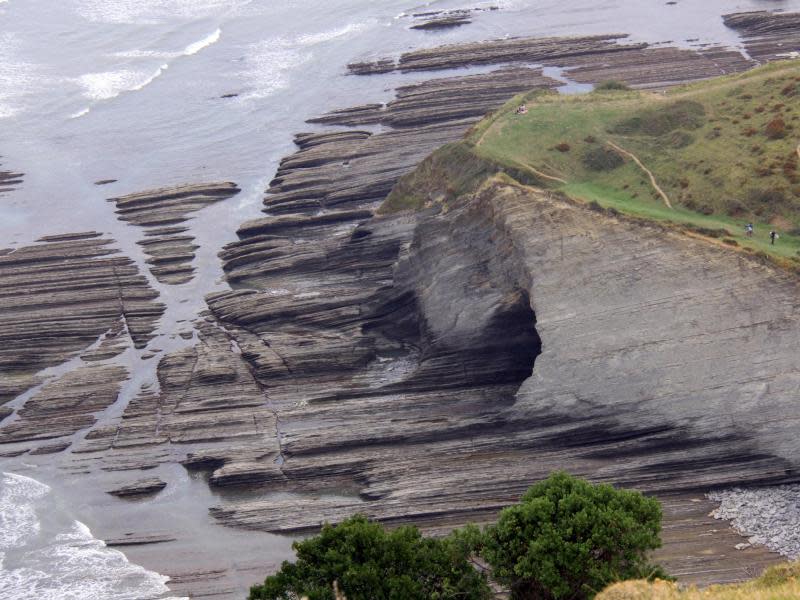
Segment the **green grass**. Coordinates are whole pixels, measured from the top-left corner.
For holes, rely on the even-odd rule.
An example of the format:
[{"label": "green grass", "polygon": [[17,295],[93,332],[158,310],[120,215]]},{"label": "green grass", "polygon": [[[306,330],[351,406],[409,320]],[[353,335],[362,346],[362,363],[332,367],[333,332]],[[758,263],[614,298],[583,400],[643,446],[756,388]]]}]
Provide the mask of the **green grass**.
[{"label": "green grass", "polygon": [[667,208],[663,203],[653,202],[645,202],[632,198],[625,192],[599,184],[589,183],[571,183],[559,188],[568,195],[587,202],[595,202],[604,208],[613,208],[621,213],[661,223],[670,223],[708,230],[723,230],[727,232],[719,239],[734,239],[739,246],[783,258],[796,258],[800,249],[800,237],[782,234],[775,245],[770,245],[769,233],[771,226],[755,224],[755,231],[752,238],[746,236],[740,220],[723,215],[704,215],[679,206],[674,209]]},{"label": "green grass", "polygon": [[[784,262],[798,257],[800,243],[800,179],[797,149],[800,139],[800,67],[797,61],[785,61],[733,76],[678,87],[665,94],[630,91],[605,91],[577,96],[538,93],[518,96],[495,114],[474,127],[465,141],[476,155],[500,167],[537,174],[543,184],[577,198],[641,218],[695,228],[726,229],[740,246],[763,252]],[[675,209],[669,209],[650,183],[648,176],[628,157],[619,166],[594,171],[584,160],[589,152],[597,156],[610,149],[609,141],[634,154],[650,170]],[[767,134],[767,125],[779,117],[786,127],[783,138],[771,139]],[[754,222],[757,235],[752,239],[745,237],[743,227],[746,222]],[[775,228],[781,236],[774,246],[769,245],[768,231]],[[524,101],[528,107],[527,115],[515,115],[513,109]]]},{"label": "green grass", "polygon": [[716,585],[703,589],[699,589],[693,586],[684,588],[674,583],[659,581],[654,582],[640,581],[629,581],[615,584],[599,594],[595,600],[787,600],[800,598],[800,563],[795,562],[774,566],[767,569],[761,577],[744,583],[725,585]]}]

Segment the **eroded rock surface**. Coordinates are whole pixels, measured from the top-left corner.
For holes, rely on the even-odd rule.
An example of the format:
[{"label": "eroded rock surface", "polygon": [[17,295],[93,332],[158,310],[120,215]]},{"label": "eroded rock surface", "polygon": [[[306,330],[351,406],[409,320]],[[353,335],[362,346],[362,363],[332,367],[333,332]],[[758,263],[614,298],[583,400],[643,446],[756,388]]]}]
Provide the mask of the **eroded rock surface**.
[{"label": "eroded rock surface", "polygon": [[[2,195],[6,192],[13,190],[17,186],[23,182],[23,174],[17,172],[7,171],[0,168],[0,195]],[[2,167],[1,162],[0,167]]]},{"label": "eroded rock surface", "polygon": [[[119,497],[136,498],[153,495],[164,489],[167,485],[167,483],[156,477],[141,480],[112,489],[107,492],[108,494]],[[139,539],[138,543],[145,543]],[[151,540],[146,543],[153,543]],[[129,540],[127,543],[131,543]]]},{"label": "eroded rock surface", "polygon": [[745,70],[754,64],[738,52],[722,48],[706,48],[695,50],[664,47],[655,48],[643,43],[636,44],[622,43],[627,36],[617,35],[553,38],[514,38],[467,44],[457,44],[413,51],[403,54],[397,62],[390,59],[350,64],[350,71],[355,74],[366,75],[397,70],[405,72],[434,70],[494,64],[537,63],[549,66],[570,68],[569,77],[584,84],[613,79],[641,87],[660,87],[685,81],[707,78]]},{"label": "eroded rock surface", "polygon": [[395,128],[414,127],[440,122],[481,117],[506,102],[516,94],[537,89],[552,89],[562,84],[557,80],[543,76],[541,69],[523,68],[518,67],[497,70],[486,74],[438,79],[400,87],[396,91],[396,98],[385,105],[371,105],[336,111],[308,121],[312,123],[358,126],[379,123]]},{"label": "eroded rock surface", "polygon": [[187,185],[148,191],[110,199],[116,205],[119,219],[146,228],[145,239],[138,242],[149,257],[147,261],[153,274],[160,283],[181,284],[192,280],[194,271],[192,264],[197,247],[194,243],[194,238],[184,224],[192,213],[214,203],[230,198],[241,191],[233,182]]},{"label": "eroded rock surface", "polygon": [[746,49],[749,55],[760,62],[764,62],[777,59],[797,57],[797,51],[800,46],[800,13],[786,13],[762,11],[728,14],[723,17],[726,25],[740,33],[744,39]]},{"label": "eroded rock surface", "polygon": [[[7,402],[36,383],[35,374],[46,367],[53,367],[87,349],[107,332],[117,337],[123,326],[132,345],[142,349],[152,337],[156,323],[164,311],[164,306],[156,301],[158,294],[150,287],[133,262],[113,248],[112,241],[95,232],[45,237],[39,244],[10,250],[0,256],[0,403]],[[102,351],[106,354],[119,352],[104,345]]]},{"label": "eroded rock surface", "polygon": [[[338,481],[358,494],[282,501],[273,498],[225,503],[213,511],[225,523],[280,532],[308,530],[358,511],[392,523],[440,524],[488,515],[519,496],[529,484],[558,468],[663,494],[742,482],[778,482],[793,478],[798,421],[793,406],[798,392],[800,361],[792,350],[800,325],[800,292],[796,279],[725,249],[663,230],[599,215],[548,193],[497,185],[454,211],[419,216],[411,238],[398,255],[390,283],[358,298],[345,299],[318,273],[298,291],[277,297],[263,313],[232,311],[220,297],[209,300],[215,315],[255,334],[270,354],[243,345],[243,354],[255,367],[274,352],[286,360],[287,372],[262,371],[263,382],[279,409],[285,464],[269,489],[320,490]],[[341,243],[355,250],[403,230],[410,216],[376,218]],[[337,361],[336,368],[313,359],[323,350]],[[314,340],[299,344],[299,328]],[[292,285],[275,274],[273,286]],[[764,289],[771,290],[769,303],[760,302]]]},{"label": "eroded rock surface", "polygon": [[[71,445],[71,436],[94,425],[97,421],[96,414],[108,408],[117,400],[122,382],[127,379],[128,370],[120,366],[87,365],[73,370],[44,385],[16,411],[16,420],[7,419],[0,428],[0,444],[14,444],[18,447],[29,448],[33,446],[32,454],[45,454],[61,452]],[[36,442],[48,441],[36,447]]]}]

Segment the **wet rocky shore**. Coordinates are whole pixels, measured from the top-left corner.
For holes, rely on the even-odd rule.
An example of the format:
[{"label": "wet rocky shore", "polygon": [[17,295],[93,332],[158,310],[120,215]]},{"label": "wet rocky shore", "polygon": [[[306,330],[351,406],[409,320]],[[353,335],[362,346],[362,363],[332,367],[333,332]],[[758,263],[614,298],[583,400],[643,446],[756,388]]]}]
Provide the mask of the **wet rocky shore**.
[{"label": "wet rocky shore", "polygon": [[[490,65],[492,71],[439,77],[397,88],[393,101],[350,106],[313,118],[265,191],[262,217],[244,223],[219,256],[229,289],[210,294],[185,346],[167,351],[148,346],[166,309],[139,264],[115,250],[114,241],[95,231],[57,236],[0,255],[0,454],[9,457],[59,453],[72,477],[113,477],[114,485],[100,490],[117,496],[166,495],[176,485],[168,476],[175,464],[207,482],[214,498],[207,506],[211,519],[237,529],[299,535],[359,511],[390,524],[416,523],[435,533],[471,520],[486,520],[555,468],[652,492],[666,501],[664,560],[677,576],[703,584],[746,578],[749,566],[779,559],[763,548],[732,549],[741,539],[712,519],[703,492],[743,484],[758,485],[796,482],[796,351],[800,290],[794,277],[722,249],[660,229],[587,210],[558,195],[510,185],[491,186],[446,212],[434,206],[414,214],[380,215],[376,210],[397,182],[436,148],[461,138],[479,119],[522,91],[564,86],[541,67],[566,67],[569,80],[588,84],[616,78],[637,87],[659,87],[745,70],[760,61],[780,58],[786,16],[728,16],[728,25],[744,31],[750,58],[727,48],[680,49],[627,43],[622,35],[497,41],[414,51],[398,58],[351,64],[353,77]],[[235,182],[211,182],[111,198],[119,218],[140,230],[146,268],[158,282],[173,287],[193,281],[197,247],[188,222],[193,212],[236,196]],[[102,533],[116,545],[143,548],[172,576],[174,591],[232,599],[231,571],[169,566],[168,555],[182,543],[176,531],[138,532],[117,523]],[[133,374],[122,357],[133,351],[153,365],[157,381],[136,384],[124,403],[117,400]],[[258,579],[265,568],[262,560],[234,575]]]}]

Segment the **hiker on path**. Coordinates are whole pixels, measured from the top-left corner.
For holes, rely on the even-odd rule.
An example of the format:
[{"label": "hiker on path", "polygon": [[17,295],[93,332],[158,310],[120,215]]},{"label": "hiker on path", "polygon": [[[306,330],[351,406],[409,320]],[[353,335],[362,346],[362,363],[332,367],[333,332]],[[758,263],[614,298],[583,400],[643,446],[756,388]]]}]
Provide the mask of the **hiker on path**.
[{"label": "hiker on path", "polygon": [[776,231],[772,230],[769,235],[771,240],[771,245],[774,245],[776,239],[780,238],[779,237],[778,233]]},{"label": "hiker on path", "polygon": [[753,237],[754,227],[752,223],[748,223],[745,227],[745,232],[748,237]]}]

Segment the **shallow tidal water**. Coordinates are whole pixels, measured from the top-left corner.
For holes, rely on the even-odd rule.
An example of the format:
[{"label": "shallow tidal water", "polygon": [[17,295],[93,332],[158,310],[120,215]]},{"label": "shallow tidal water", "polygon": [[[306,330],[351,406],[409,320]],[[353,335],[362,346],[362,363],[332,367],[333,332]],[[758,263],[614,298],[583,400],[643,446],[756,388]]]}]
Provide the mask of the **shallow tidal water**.
[{"label": "shallow tidal water", "polygon": [[[167,351],[194,342],[177,337],[204,307],[204,295],[226,287],[216,253],[234,238],[240,222],[260,216],[261,198],[281,158],[293,151],[292,134],[317,129],[303,121],[332,109],[391,99],[394,87],[443,73],[358,77],[345,75],[347,63],[435,45],[513,36],[551,36],[627,32],[631,40],[685,46],[711,43],[740,48],[740,39],[721,22],[723,13],[767,9],[799,10],[800,0],[681,0],[674,6],[659,0],[448,0],[421,3],[405,0],[0,0],[0,168],[25,173],[22,185],[0,197],[0,249],[30,244],[41,236],[96,229],[114,239],[122,251],[135,260],[168,308],[149,350]],[[56,456],[0,459],[0,599],[146,600],[170,596],[157,562],[148,557],[147,547],[118,551],[98,540],[122,522],[135,522],[154,532],[169,526],[187,536],[175,562],[186,568],[240,563],[256,552],[277,563],[289,555],[290,540],[269,535],[230,531],[214,524],[206,510],[215,500],[205,483],[176,466],[153,473],[170,478],[170,488],[152,500],[126,504],[105,495],[108,479],[91,480],[58,468],[70,457]],[[237,197],[199,211],[189,224],[198,244],[196,279],[180,286],[161,285],[148,273],[139,244],[143,232],[118,220],[106,198],[166,185],[230,179],[243,189]],[[443,32],[410,31],[412,12],[492,6],[501,10],[476,13],[471,25]],[[118,415],[140,382],[153,381],[156,359],[144,362],[141,351],[123,354],[133,380],[112,410]],[[99,187],[93,182],[110,179],[117,182]],[[242,597],[250,581],[241,578]]]}]

